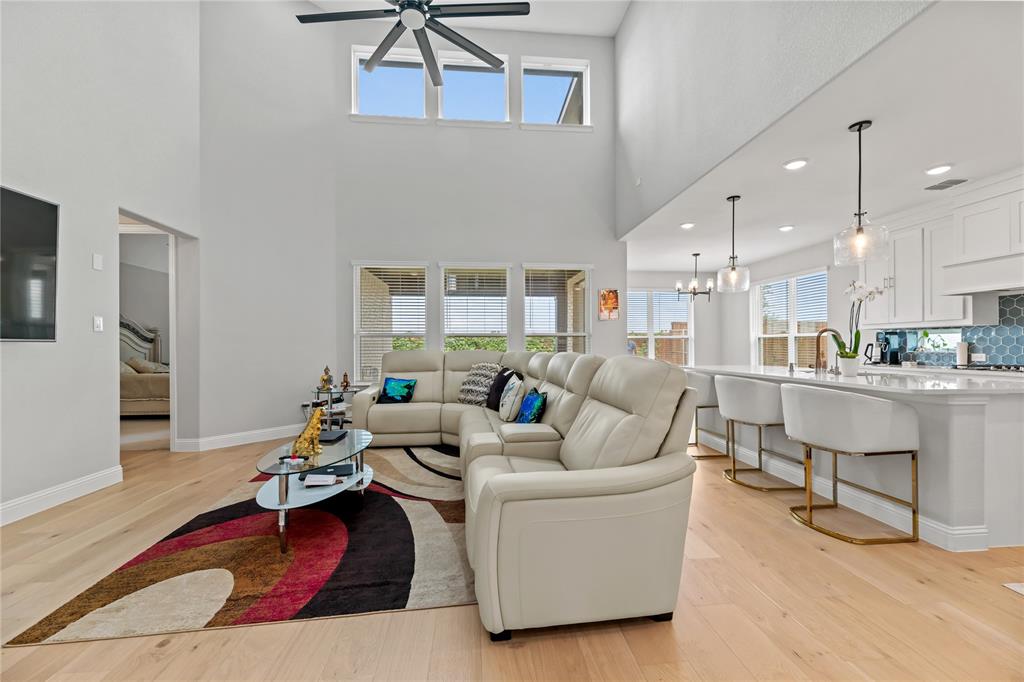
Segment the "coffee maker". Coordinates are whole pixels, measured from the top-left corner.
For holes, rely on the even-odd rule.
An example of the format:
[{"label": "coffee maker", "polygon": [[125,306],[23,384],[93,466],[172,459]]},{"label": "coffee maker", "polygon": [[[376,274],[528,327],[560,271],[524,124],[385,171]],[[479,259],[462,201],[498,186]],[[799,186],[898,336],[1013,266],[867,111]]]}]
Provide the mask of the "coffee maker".
[{"label": "coffee maker", "polygon": [[901,340],[898,332],[890,332],[880,331],[876,333],[876,339],[872,349],[872,357],[870,361],[873,364],[900,365],[901,361],[900,357],[901,353]]}]

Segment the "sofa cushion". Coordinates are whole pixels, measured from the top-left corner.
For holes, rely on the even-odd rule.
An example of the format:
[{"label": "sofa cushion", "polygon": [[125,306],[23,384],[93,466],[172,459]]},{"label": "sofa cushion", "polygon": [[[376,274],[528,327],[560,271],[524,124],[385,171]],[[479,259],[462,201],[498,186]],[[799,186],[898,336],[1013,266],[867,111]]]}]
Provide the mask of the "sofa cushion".
[{"label": "sofa cushion", "polygon": [[507,423],[500,426],[498,432],[503,442],[507,443],[526,442],[559,441],[561,437],[557,431],[548,425],[538,424]]},{"label": "sofa cushion", "polygon": [[440,431],[440,424],[441,404],[437,402],[414,402],[404,404],[376,404],[369,410],[367,427],[370,432],[391,433],[424,433],[431,432],[436,433]]},{"label": "sofa cushion", "polygon": [[537,459],[526,457],[509,457],[498,455],[487,455],[476,459],[469,465],[466,484],[466,501],[472,511],[476,509],[480,494],[485,484],[495,476],[503,474],[522,473],[540,471],[565,471],[565,467],[557,460]]},{"label": "sofa cushion", "polygon": [[648,460],[656,456],[668,432],[686,385],[685,372],[664,362],[629,356],[616,356],[605,361],[595,375],[579,413],[566,436],[560,454],[561,462],[570,470],[623,466]]},{"label": "sofa cushion", "polygon": [[[485,406],[487,401],[492,384],[501,367],[498,363],[482,362],[473,365],[466,375],[458,392],[458,402],[469,405]],[[450,374],[446,371],[446,382],[451,380]],[[449,387],[446,383],[446,392]]]},{"label": "sofa cushion", "polygon": [[605,359],[595,355],[583,355],[572,353],[558,353],[551,361],[548,368],[547,377],[538,390],[548,392],[548,399],[541,422],[553,426],[564,438],[575,419],[583,402],[594,375]]},{"label": "sofa cushion", "polygon": [[545,379],[547,372],[547,368],[554,354],[547,352],[538,352],[532,356],[527,366],[527,370],[524,375],[524,380],[527,391],[538,386]]},{"label": "sofa cushion", "polygon": [[[459,434],[460,424],[463,415],[471,411],[476,411],[482,413],[483,408],[478,406],[462,404],[463,403],[443,403],[441,409],[441,431],[450,434]],[[486,418],[481,415],[486,424]]]},{"label": "sofa cushion", "polygon": [[384,381],[378,399],[378,404],[402,404],[411,402],[415,392],[415,388],[417,383],[417,379],[405,379],[393,377],[387,377]]},{"label": "sofa cushion", "polygon": [[444,357],[443,351],[421,350],[393,351],[385,353],[382,358],[382,378],[393,377],[409,379],[418,379],[412,402],[442,402],[442,380]]},{"label": "sofa cushion", "polygon": [[486,362],[501,365],[502,352],[498,351],[474,350],[464,350],[462,351],[449,351],[444,353],[443,366],[443,391],[442,402],[458,402],[461,388],[468,373],[475,364]]},{"label": "sofa cushion", "polygon": [[510,351],[503,354],[500,361],[503,367],[507,367],[513,369],[524,376],[527,372],[529,362],[536,353],[527,351]]}]

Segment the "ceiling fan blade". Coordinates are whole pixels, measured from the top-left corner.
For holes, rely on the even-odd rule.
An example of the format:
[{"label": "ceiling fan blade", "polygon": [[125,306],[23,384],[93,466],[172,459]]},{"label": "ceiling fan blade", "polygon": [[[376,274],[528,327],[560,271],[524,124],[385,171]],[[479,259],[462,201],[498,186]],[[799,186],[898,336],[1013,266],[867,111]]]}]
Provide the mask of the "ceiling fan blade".
[{"label": "ceiling fan blade", "polygon": [[414,29],[414,35],[424,60],[424,63],[434,86],[439,87],[444,84],[441,73],[435,58],[427,35],[425,29]]},{"label": "ceiling fan blade", "polygon": [[393,18],[397,16],[397,12],[395,8],[388,8],[384,9],[364,10],[355,11],[337,12],[297,15],[296,17],[300,23],[318,23],[366,19],[383,18]]},{"label": "ceiling fan blade", "polygon": [[400,21],[398,21],[367,60],[364,65],[364,69],[368,72],[372,72],[377,65],[383,60],[386,55],[406,29],[405,25]]},{"label": "ceiling fan blade", "polygon": [[503,16],[526,15],[530,14],[530,2],[512,2],[510,3],[487,3],[471,4],[429,5],[430,16],[443,18],[458,17]]},{"label": "ceiling fan blade", "polygon": [[426,27],[460,48],[473,55],[490,66],[495,69],[500,69],[505,64],[502,60],[487,51],[464,36],[432,18],[427,20]]}]

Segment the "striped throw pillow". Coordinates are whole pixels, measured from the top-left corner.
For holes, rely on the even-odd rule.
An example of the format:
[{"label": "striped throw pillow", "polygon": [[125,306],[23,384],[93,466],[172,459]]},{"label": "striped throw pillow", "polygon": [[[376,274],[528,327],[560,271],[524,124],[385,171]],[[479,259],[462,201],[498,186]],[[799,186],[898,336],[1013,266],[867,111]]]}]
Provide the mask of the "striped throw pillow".
[{"label": "striped throw pillow", "polygon": [[473,364],[462,384],[459,392],[458,403],[480,406],[485,406],[490,389],[495,377],[501,369],[500,364],[487,362]]}]

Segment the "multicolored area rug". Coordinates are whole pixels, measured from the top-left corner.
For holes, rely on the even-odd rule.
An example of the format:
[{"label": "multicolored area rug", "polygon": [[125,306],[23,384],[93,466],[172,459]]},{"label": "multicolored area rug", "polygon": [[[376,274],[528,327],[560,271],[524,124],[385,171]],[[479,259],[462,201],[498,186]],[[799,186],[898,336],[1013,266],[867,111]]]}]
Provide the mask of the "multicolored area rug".
[{"label": "multicolored area rug", "polygon": [[444,447],[369,449],[364,458],[375,471],[375,481],[363,496],[346,491],[315,505],[290,511],[287,554],[279,553],[276,513],[256,505],[255,492],[267,477],[260,475],[134,558],[6,644],[16,645],[136,636],[383,611],[474,604],[472,574],[465,552],[463,491],[457,454]]}]

